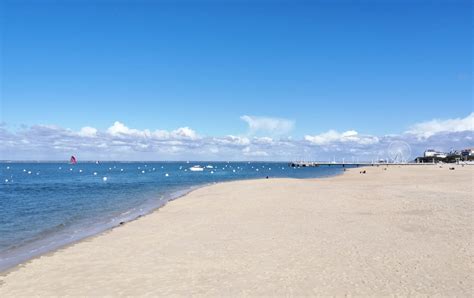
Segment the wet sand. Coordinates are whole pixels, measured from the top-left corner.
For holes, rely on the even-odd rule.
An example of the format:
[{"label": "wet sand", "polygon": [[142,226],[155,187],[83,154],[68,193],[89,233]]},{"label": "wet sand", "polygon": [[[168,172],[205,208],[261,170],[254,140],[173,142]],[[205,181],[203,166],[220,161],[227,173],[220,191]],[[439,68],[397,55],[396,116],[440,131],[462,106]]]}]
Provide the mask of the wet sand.
[{"label": "wet sand", "polygon": [[208,296],[245,295],[438,295],[472,296],[474,283],[473,210],[474,167],[456,167],[455,171],[435,166],[391,166],[386,170],[382,167],[368,167],[365,174],[359,174],[360,169],[353,169],[338,177],[305,180],[289,179],[252,180],[223,183],[199,189],[149,215],[92,238],[30,261],[0,276],[0,296],[49,295],[204,295]]}]

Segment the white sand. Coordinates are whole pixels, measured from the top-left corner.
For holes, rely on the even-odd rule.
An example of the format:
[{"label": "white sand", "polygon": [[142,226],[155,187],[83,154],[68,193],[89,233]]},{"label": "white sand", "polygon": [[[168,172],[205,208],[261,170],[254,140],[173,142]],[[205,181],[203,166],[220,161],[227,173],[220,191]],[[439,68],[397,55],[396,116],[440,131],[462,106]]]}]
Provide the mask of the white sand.
[{"label": "white sand", "polygon": [[473,215],[473,182],[474,167],[456,167],[455,171],[434,166],[412,167],[367,168],[367,174],[362,176],[357,168],[335,178],[312,180],[277,179],[231,182],[203,188],[173,202],[152,214],[103,234],[45,256],[33,260],[0,277],[0,296],[33,295],[308,295],[419,295],[447,295],[472,296],[474,280]]}]

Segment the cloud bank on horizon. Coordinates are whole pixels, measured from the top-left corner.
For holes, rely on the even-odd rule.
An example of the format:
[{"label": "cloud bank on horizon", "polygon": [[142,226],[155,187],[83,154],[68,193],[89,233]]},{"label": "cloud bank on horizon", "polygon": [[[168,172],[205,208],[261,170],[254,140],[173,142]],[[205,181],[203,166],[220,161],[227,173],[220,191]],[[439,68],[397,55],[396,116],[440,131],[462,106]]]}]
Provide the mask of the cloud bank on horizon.
[{"label": "cloud bank on horizon", "polygon": [[182,127],[171,131],[161,130],[141,130],[127,127],[124,123],[117,121],[107,129],[103,131],[87,126],[78,131],[51,125],[33,125],[13,132],[6,124],[0,124],[0,160],[59,160],[66,159],[72,154],[83,160],[272,160],[277,161],[300,160],[311,160],[354,159],[368,161],[387,157],[387,149],[392,141],[404,141],[411,146],[414,158],[428,148],[446,151],[474,146],[474,111],[467,116],[454,119],[436,119],[414,124],[404,132],[396,135],[377,136],[360,133],[352,129],[342,132],[331,130],[313,135],[306,135],[300,139],[294,139],[288,136],[295,126],[295,121],[286,119],[245,115],[240,118],[248,124],[248,132],[242,135],[212,136],[202,136],[189,127]]}]

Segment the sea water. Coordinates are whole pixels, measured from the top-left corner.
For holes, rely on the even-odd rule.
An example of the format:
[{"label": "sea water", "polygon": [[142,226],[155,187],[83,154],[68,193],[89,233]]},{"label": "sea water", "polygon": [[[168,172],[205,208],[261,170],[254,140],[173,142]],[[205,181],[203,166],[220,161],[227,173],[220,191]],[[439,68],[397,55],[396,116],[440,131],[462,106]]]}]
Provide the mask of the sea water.
[{"label": "sea water", "polygon": [[[303,168],[293,168],[284,163],[240,162],[123,162],[83,163],[74,164],[45,162],[41,163],[5,162],[0,164],[0,271],[6,269],[31,258],[101,232],[141,216],[198,187],[214,183],[235,180],[281,177],[308,178],[324,177],[339,174],[344,169],[334,166]],[[202,171],[191,171],[189,168],[197,164],[205,169]]]}]

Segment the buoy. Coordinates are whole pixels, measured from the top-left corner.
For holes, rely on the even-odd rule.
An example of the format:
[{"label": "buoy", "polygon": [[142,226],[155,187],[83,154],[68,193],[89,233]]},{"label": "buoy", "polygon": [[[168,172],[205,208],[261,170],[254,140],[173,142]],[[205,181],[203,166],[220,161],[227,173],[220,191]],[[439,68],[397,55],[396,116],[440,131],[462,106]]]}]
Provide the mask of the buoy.
[{"label": "buoy", "polygon": [[108,178],[107,177],[103,177],[102,179],[105,183],[106,182]]}]

